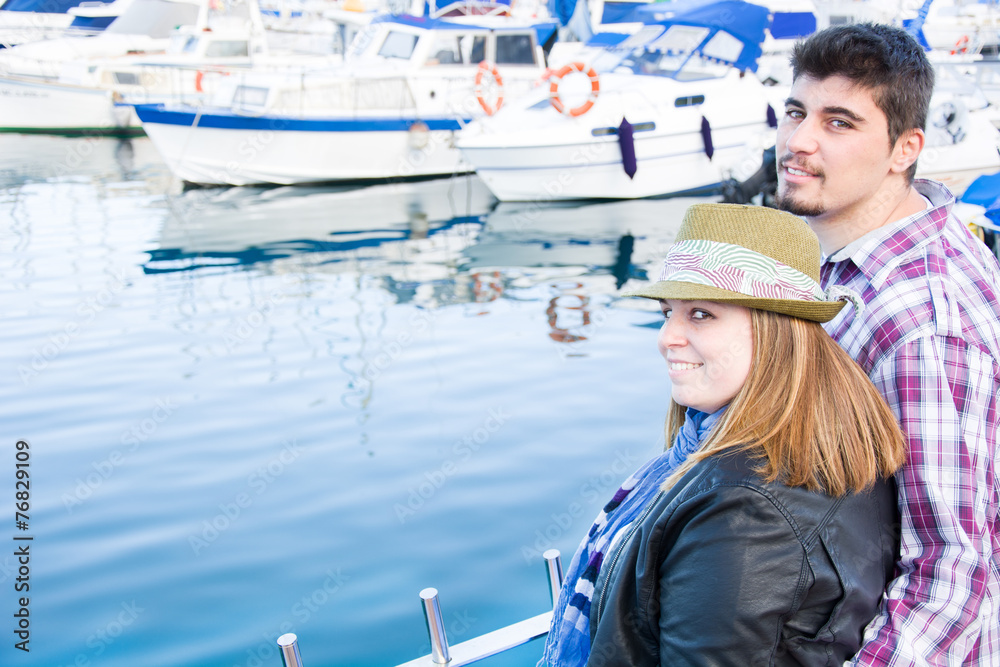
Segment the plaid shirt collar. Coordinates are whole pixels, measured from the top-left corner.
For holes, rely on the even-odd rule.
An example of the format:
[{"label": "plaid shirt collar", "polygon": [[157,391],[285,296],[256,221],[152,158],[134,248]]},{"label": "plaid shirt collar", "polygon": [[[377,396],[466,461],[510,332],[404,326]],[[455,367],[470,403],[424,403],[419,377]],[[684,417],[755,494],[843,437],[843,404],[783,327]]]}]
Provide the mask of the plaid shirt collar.
[{"label": "plaid shirt collar", "polygon": [[[846,246],[823,258],[823,271],[825,276],[833,269],[833,265],[846,261],[853,262],[876,290],[881,289],[894,270],[909,254],[913,249],[925,244],[942,233],[955,201],[954,195],[942,184],[924,179],[915,179],[912,186],[930,202],[930,207],[904,218],[882,226],[855,240]],[[920,218],[923,224],[914,224]]]}]

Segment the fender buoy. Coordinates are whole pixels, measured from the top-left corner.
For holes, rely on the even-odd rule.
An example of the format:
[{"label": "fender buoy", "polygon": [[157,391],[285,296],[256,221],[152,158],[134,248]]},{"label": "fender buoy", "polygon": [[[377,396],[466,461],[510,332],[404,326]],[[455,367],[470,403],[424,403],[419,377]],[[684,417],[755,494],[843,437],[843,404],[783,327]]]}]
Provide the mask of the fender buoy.
[{"label": "fender buoy", "polygon": [[703,139],[704,152],[710,161],[714,154],[714,146],[711,126],[707,118],[703,116],[701,122],[700,132]]},{"label": "fender buoy", "polygon": [[[578,61],[567,64],[551,75],[550,92],[550,103],[559,112],[575,118],[588,112],[593,106],[597,99],[600,89],[598,75],[592,67],[588,67],[583,63]],[[563,77],[573,72],[584,72],[589,78],[591,83],[591,91],[587,98],[581,105],[571,108],[565,106],[559,96],[559,86]]]},{"label": "fender buoy", "polygon": [[960,54],[964,54],[968,52],[969,39],[968,35],[962,35],[956,42],[953,48],[950,53],[952,55]]},{"label": "fender buoy", "polygon": [[637,161],[635,153],[633,130],[632,124],[623,117],[618,129],[618,140],[621,150],[623,169],[630,179],[633,179],[637,169]]},{"label": "fender buoy", "polygon": [[[475,79],[475,91],[476,97],[480,105],[489,117],[499,110],[503,103],[503,84],[502,79],[495,65],[486,61],[483,61],[479,63]],[[486,100],[484,81],[488,76],[492,79],[495,84],[497,92],[496,94],[497,100],[495,106],[490,104]]]}]

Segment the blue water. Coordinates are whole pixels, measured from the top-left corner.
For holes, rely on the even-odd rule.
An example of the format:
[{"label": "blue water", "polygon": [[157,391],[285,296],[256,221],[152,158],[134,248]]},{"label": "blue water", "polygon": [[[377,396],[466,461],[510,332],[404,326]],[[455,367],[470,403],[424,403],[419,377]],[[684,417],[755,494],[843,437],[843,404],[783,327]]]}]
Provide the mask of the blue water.
[{"label": "blue water", "polygon": [[[146,665],[279,666],[274,638],[295,631],[306,666],[395,665],[430,651],[417,592],[436,586],[452,644],[545,611],[550,604],[540,552],[554,545],[568,559],[589,523],[627,474],[660,449],[669,380],[654,346],[658,316],[652,304],[615,297],[621,279],[654,270],[690,199],[564,206],[498,205],[475,177],[364,188],[244,188],[183,191],[146,140],[0,136],[0,412],[4,516],[0,565],[2,665]],[[13,537],[30,535],[30,654],[15,649],[16,565]],[[15,441],[30,442],[30,520],[26,532],[14,527]],[[536,642],[484,665],[533,664],[542,647]],[[618,241],[630,232],[635,248],[621,263]]]}]

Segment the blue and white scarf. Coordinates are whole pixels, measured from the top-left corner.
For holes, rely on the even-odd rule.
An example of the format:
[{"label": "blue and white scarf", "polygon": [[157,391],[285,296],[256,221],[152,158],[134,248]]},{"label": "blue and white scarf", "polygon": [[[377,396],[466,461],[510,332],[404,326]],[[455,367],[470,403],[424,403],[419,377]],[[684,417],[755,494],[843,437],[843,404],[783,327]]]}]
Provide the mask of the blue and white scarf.
[{"label": "blue and white scarf", "polygon": [[710,414],[687,408],[684,422],[671,448],[642,466],[626,480],[599,514],[577,550],[567,571],[554,612],[550,630],[539,666],[576,667],[585,665],[589,656],[590,642],[589,618],[594,587],[609,545],[620,532],[626,530],[658,493],[663,481],[699,448],[702,440],[725,410],[726,406]]}]

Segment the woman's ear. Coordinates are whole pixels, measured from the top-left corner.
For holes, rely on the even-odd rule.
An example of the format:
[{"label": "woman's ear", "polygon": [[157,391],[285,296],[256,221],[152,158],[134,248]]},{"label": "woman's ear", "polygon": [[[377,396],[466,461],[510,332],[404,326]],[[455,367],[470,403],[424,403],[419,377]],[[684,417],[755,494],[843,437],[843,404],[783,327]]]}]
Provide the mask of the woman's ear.
[{"label": "woman's ear", "polygon": [[924,146],[925,140],[925,136],[922,129],[916,128],[906,132],[897,139],[891,169],[895,173],[905,173],[916,161]]}]

